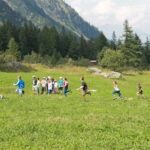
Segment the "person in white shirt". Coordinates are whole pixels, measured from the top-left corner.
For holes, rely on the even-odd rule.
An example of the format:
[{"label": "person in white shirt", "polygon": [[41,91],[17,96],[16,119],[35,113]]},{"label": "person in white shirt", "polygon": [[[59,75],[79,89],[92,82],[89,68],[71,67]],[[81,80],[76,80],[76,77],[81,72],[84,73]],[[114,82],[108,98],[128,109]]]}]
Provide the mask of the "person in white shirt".
[{"label": "person in white shirt", "polygon": [[122,99],[123,99],[122,95],[118,86],[118,84],[116,80],[115,82],[114,80],[113,85],[115,91],[111,94],[114,96],[114,100],[116,100],[116,96],[114,95],[118,94],[118,96]]},{"label": "person in white shirt", "polygon": [[50,80],[48,80],[48,94],[50,95],[52,93],[53,89],[53,82]]}]

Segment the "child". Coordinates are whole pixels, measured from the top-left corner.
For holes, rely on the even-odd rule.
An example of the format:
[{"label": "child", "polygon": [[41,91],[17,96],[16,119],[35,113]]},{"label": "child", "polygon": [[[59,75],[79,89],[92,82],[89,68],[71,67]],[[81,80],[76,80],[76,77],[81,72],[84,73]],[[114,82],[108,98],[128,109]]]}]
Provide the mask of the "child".
[{"label": "child", "polygon": [[50,95],[52,93],[53,89],[52,81],[50,80],[48,80],[48,94]]},{"label": "child", "polygon": [[58,84],[56,80],[54,80],[54,91],[55,95],[57,92]]},{"label": "child", "polygon": [[25,84],[21,77],[22,76],[18,76],[18,82],[15,84],[12,85],[17,86],[19,87],[16,89],[17,94],[18,92],[21,97],[24,93],[24,90],[23,90],[25,86]]},{"label": "child", "polygon": [[41,86],[40,79],[38,77],[37,79],[36,92],[38,96],[40,93],[40,84]]},{"label": "child", "polygon": [[144,95],[143,90],[141,84],[139,82],[138,86],[138,90],[137,95],[139,97],[143,97],[144,96],[143,93]]},{"label": "child", "polygon": [[64,81],[62,77],[58,78],[60,79],[58,83],[59,89],[58,87],[59,94],[62,94],[63,93],[63,89]]},{"label": "child", "polygon": [[118,94],[121,99],[123,99],[122,95],[121,94],[120,89],[119,89],[117,81],[114,81],[113,84],[115,91],[111,94],[114,96],[114,100],[116,100],[115,94]]},{"label": "child", "polygon": [[64,94],[67,98],[67,93],[69,92],[73,92],[70,90],[68,90],[69,84],[67,78],[64,78],[64,87],[63,85],[64,89]]},{"label": "child", "polygon": [[36,91],[37,82],[37,78],[34,76],[32,76],[33,80],[32,85],[32,90],[35,91]]},{"label": "child", "polygon": [[47,85],[46,78],[44,76],[41,82],[42,90],[41,89],[41,94],[47,93],[46,92],[46,83]]},{"label": "child", "polygon": [[84,81],[84,77],[80,77],[82,78],[80,79],[82,84],[80,88],[76,90],[78,90],[82,92],[82,94],[84,101],[86,101],[86,97],[84,97],[88,94],[91,95],[91,93],[92,92],[88,91],[88,87],[86,82]]}]

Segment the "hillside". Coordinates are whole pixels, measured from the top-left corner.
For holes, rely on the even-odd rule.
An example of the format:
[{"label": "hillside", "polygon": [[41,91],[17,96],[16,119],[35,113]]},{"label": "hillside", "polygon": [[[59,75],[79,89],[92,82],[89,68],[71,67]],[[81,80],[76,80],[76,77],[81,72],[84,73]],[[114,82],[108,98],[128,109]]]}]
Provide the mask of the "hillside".
[{"label": "hillside", "polygon": [[[41,28],[42,27],[46,25],[51,26],[56,26],[58,30],[61,30],[63,25],[66,29],[67,30],[75,33],[78,35],[82,34],[87,37],[90,38],[97,37],[99,33],[98,29],[93,26],[92,26],[81,18],[77,12],[68,5],[62,0],[31,0],[33,1],[29,0],[1,0],[1,7],[5,6],[7,4],[8,9],[5,9],[5,13],[2,16],[11,21],[12,21],[8,15],[6,14],[11,14],[11,19],[12,18],[16,18],[15,15],[16,13],[26,20],[31,22],[36,26]],[[12,13],[10,13],[9,9],[10,11],[11,9]],[[15,19],[14,22],[16,22]]]},{"label": "hillside", "polygon": [[0,22],[8,20],[14,24],[16,25],[20,25],[28,21],[26,21],[26,20],[22,18],[19,14],[12,10],[7,4],[8,3],[3,2],[5,1],[0,1]]}]

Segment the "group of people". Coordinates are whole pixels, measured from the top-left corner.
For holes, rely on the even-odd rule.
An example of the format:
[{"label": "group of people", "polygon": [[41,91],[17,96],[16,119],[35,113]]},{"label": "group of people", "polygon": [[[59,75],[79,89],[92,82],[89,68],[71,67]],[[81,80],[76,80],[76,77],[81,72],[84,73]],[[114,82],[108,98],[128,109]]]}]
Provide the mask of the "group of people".
[{"label": "group of people", "polygon": [[[59,81],[57,82],[54,78],[48,77],[43,77],[41,81],[37,76],[33,76],[33,81],[32,90],[38,95],[43,94],[47,94],[49,95],[54,93],[55,94],[64,94],[64,96],[67,96],[67,93],[72,92],[69,88],[69,83],[67,79],[68,78],[65,78],[59,77]],[[77,90],[81,92],[84,100],[86,101],[86,95],[91,95],[91,91],[97,91],[95,90],[89,90],[87,84],[84,80],[84,77],[81,77],[81,87],[77,89]],[[20,75],[16,84],[12,84],[15,86],[19,86],[18,87],[16,90],[16,92],[18,92],[21,97],[24,93],[25,84]],[[118,83],[119,82],[115,81],[113,83],[114,92],[111,94],[114,96],[114,100],[118,99],[117,98],[116,95],[117,93],[121,100],[125,100],[124,99],[119,88]],[[137,95],[139,97],[144,97],[143,92],[143,90],[141,85],[139,82],[138,86],[138,90]]]},{"label": "group of people", "polygon": [[[65,78],[59,77],[59,81],[57,82],[54,78],[48,77],[43,77],[41,81],[39,77],[33,76],[32,91],[33,89],[34,93],[38,95],[43,94],[49,94],[47,95],[54,94],[64,94],[64,96],[67,96],[67,93],[72,93],[72,92],[69,88],[69,83],[67,79],[68,78]],[[23,81],[21,76],[18,76],[18,80],[17,83],[13,84],[14,86],[18,86],[18,89],[17,87],[16,91],[21,97],[25,92],[24,91],[25,86],[25,82]],[[85,100],[86,100],[85,96],[87,95],[91,95],[91,93],[89,89],[88,91],[88,87],[85,81],[84,82],[84,77],[82,77],[81,80],[81,87],[76,90],[82,91],[81,92],[84,99]]]},{"label": "group of people", "polygon": [[72,91],[68,89],[69,87],[69,83],[67,79],[68,78],[65,78],[59,77],[59,81],[58,82],[53,78],[50,77],[50,76],[46,78],[47,77],[43,77],[41,81],[40,78],[39,78],[35,76],[33,76],[33,82],[32,89],[37,95],[44,94],[49,94],[47,95],[54,94],[65,94],[63,95],[67,96],[67,93]]},{"label": "group of people", "polygon": [[[118,94],[118,96],[119,96],[121,100],[125,100],[124,99],[119,88],[118,83],[119,82],[115,81],[113,82],[114,92],[111,94],[114,96],[114,100],[116,100],[117,99],[116,94]],[[137,88],[138,90],[136,94],[139,98],[140,97],[144,98],[144,93],[142,87],[140,83],[138,83]]]}]

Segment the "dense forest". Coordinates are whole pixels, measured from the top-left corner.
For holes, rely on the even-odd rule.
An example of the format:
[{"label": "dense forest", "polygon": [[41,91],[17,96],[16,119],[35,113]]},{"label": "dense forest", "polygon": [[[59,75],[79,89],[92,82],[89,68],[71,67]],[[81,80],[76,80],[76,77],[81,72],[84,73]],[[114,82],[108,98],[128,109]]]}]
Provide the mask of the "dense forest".
[{"label": "dense forest", "polygon": [[88,65],[89,60],[97,60],[99,65],[105,68],[109,68],[111,69],[118,70],[121,68],[126,68],[130,67],[135,68],[149,68],[150,64],[150,43],[148,37],[146,43],[142,43],[142,42],[137,34],[133,32],[132,27],[130,27],[127,19],[124,23],[124,32],[121,38],[117,39],[115,32],[112,35],[112,39],[110,40],[107,39],[103,32],[100,32],[99,37],[95,39],[87,39],[83,36],[78,37],[68,32],[67,33],[63,27],[61,32],[58,32],[55,27],[48,28],[46,25],[43,29],[36,28],[33,24],[25,24],[20,27],[16,26],[9,22],[4,22],[0,27],[0,63],[9,62],[16,62],[16,61],[32,63],[44,63],[48,65],[53,65],[69,63],[73,63],[83,65]]}]

